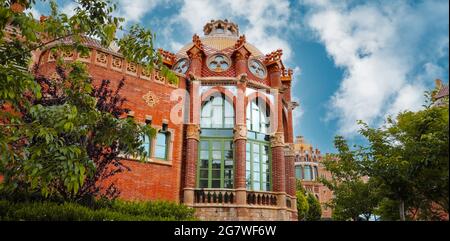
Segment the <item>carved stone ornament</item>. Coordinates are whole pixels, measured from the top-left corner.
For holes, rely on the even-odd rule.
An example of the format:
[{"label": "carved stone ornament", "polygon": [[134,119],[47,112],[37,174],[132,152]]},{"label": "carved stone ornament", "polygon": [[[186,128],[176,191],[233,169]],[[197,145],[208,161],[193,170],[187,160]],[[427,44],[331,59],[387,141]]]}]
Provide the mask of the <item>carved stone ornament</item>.
[{"label": "carved stone ornament", "polygon": [[155,106],[158,102],[158,98],[153,92],[149,91],[143,96],[142,97],[148,106],[151,107]]},{"label": "carved stone ornament", "polygon": [[114,56],[112,60],[112,67],[113,67],[117,69],[122,69],[122,58],[121,58]]},{"label": "carved stone ornament", "polygon": [[283,147],[285,146],[284,141],[284,134],[281,132],[275,132],[274,134],[270,136],[271,147]]},{"label": "carved stone ornament", "polygon": [[235,125],[234,130],[234,141],[241,139],[247,140],[247,129],[246,125],[241,124],[239,125]]},{"label": "carved stone ornament", "polygon": [[285,145],[285,156],[291,156],[291,157],[295,156],[295,151],[294,144],[290,143],[286,144]]},{"label": "carved stone ornament", "polygon": [[96,57],[96,61],[97,63],[106,64],[107,62],[107,54],[99,51],[98,53],[97,51]]},{"label": "carved stone ornament", "polygon": [[187,124],[186,134],[186,138],[188,139],[192,139],[199,140],[200,138],[200,126],[197,124]]}]

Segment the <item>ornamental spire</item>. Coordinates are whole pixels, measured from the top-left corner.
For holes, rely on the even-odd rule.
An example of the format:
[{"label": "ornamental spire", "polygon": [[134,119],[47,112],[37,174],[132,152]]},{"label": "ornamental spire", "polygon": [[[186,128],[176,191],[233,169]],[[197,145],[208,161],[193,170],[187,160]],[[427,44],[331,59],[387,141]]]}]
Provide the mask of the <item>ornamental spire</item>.
[{"label": "ornamental spire", "polygon": [[220,36],[235,37],[239,37],[239,30],[238,25],[232,22],[230,22],[226,19],[222,20],[212,20],[204,26],[203,30],[205,36]]}]

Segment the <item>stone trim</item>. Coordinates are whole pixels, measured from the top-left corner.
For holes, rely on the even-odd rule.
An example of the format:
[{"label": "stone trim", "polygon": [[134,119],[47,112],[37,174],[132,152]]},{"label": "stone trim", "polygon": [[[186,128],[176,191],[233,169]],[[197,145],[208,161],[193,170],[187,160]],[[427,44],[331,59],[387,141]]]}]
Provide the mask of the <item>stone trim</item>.
[{"label": "stone trim", "polygon": [[271,147],[283,147],[285,146],[284,141],[284,133],[282,132],[276,132],[270,136],[270,141]]},{"label": "stone trim", "polygon": [[237,126],[236,124],[233,130],[234,136],[234,141],[242,139],[243,140],[247,140],[247,129],[246,125],[242,124],[238,124]]},{"label": "stone trim", "polygon": [[186,139],[194,139],[198,141],[200,140],[200,126],[197,124],[189,123],[191,124],[186,124]]}]

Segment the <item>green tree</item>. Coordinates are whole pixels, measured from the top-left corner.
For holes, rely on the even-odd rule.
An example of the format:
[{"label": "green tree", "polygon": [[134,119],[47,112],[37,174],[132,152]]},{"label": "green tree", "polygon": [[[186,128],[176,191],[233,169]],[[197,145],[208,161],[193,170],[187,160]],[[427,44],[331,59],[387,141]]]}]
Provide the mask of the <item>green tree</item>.
[{"label": "green tree", "polygon": [[331,172],[332,180],[320,179],[334,194],[334,198],[327,205],[333,209],[333,219],[340,220],[361,220],[360,216],[364,216],[367,221],[374,212],[380,199],[378,188],[371,180],[363,181],[365,178],[363,174],[364,167],[360,157],[362,152],[355,150],[351,150],[346,141],[342,136],[336,136],[334,144],[339,153],[327,155],[323,163],[326,169]]},{"label": "green tree", "polygon": [[398,202],[400,220],[406,220],[406,210],[414,210],[421,209],[420,213],[432,213],[433,210],[440,209],[448,214],[449,206],[449,130],[449,117],[448,106],[434,106],[430,104],[418,112],[406,111],[401,113],[394,119],[388,118],[385,126],[378,128],[372,128],[361,122],[362,127],[361,133],[369,142],[369,147],[365,149],[364,172],[375,180],[384,191],[387,198]]},{"label": "green tree", "polygon": [[308,214],[309,209],[309,205],[308,200],[306,195],[306,191],[303,187],[300,180],[297,180],[296,187],[297,208],[298,218],[299,221],[305,221]]},{"label": "green tree", "polygon": [[[148,69],[159,68],[173,83],[177,77],[162,64],[161,57],[153,47],[153,33],[135,25],[128,30],[121,29],[122,18],[112,17],[115,6],[110,1],[94,0],[77,0],[74,15],[70,17],[60,12],[55,2],[50,0],[51,14],[36,21],[30,13],[25,14],[23,10],[31,8],[36,1],[11,0],[0,2],[0,153],[0,171],[5,176],[0,188],[10,190],[21,188],[32,190],[39,190],[45,195],[57,194],[70,199],[77,199],[83,196],[98,193],[98,187],[93,183],[102,178],[106,178],[123,169],[119,162],[119,154],[145,157],[140,138],[142,134],[154,135],[151,128],[139,125],[130,118],[121,118],[126,111],[121,105],[125,100],[118,95],[119,88],[114,92],[103,85],[97,88],[93,86],[85,65],[80,62],[65,63],[58,55],[57,70],[60,82],[52,82],[40,75],[37,66],[34,70],[29,67],[32,52],[38,52],[52,47],[52,51],[57,54],[64,50],[78,51],[83,56],[88,50],[83,41],[86,36],[92,36],[100,39],[103,46],[108,47],[113,40],[117,42],[125,58]],[[120,167],[108,173],[105,168],[109,164]],[[120,40],[116,36],[116,30],[123,30],[124,34]]]},{"label": "green tree", "polygon": [[306,216],[306,220],[311,221],[316,221],[320,220],[322,213],[320,202],[318,200],[312,193],[308,193],[307,198],[307,200],[309,208]]}]

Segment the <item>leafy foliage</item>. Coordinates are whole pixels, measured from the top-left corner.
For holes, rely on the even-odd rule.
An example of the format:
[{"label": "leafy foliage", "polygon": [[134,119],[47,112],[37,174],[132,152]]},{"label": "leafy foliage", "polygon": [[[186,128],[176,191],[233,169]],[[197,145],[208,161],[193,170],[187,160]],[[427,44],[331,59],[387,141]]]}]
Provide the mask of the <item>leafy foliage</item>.
[{"label": "leafy foliage", "polygon": [[296,185],[296,189],[297,207],[298,220],[301,221],[305,221],[308,214],[309,208],[309,204],[306,195],[306,191],[303,187],[300,180],[297,180]]},{"label": "leafy foliage", "polygon": [[112,202],[107,206],[103,207],[99,205],[95,209],[75,203],[67,202],[60,203],[47,201],[29,202],[22,202],[16,203],[6,200],[0,200],[0,220],[4,221],[9,220],[18,221],[16,220],[31,221],[163,221],[195,220],[194,214],[194,210],[183,205],[167,202],[124,202],[116,200]]},{"label": "leafy foliage", "polygon": [[[448,214],[449,204],[449,161],[448,157],[449,121],[448,105],[434,106],[431,99],[424,109],[416,112],[406,111],[398,114],[396,118],[387,118],[386,125],[379,128],[371,128],[366,123],[360,122],[361,128],[360,133],[368,140],[369,146],[360,146],[351,151],[343,137],[336,137],[335,144],[339,154],[328,156],[324,163],[327,169],[331,171],[333,177],[333,181],[321,180],[324,184],[334,191],[335,197],[330,205],[334,208],[334,218],[346,220],[350,218],[356,220],[361,214],[367,218],[375,212],[384,220],[396,220],[417,219],[434,220],[439,219]],[[395,210],[392,205],[397,205],[396,214],[391,213]]]},{"label": "leafy foliage", "polygon": [[311,193],[308,193],[307,198],[307,200],[309,208],[306,216],[306,220],[309,221],[317,221],[321,219],[322,211],[320,203],[316,197]]},{"label": "leafy foliage", "polygon": [[[124,84],[123,79],[114,91],[106,79],[97,87],[93,86],[85,65],[79,62],[66,63],[57,55],[57,80],[51,80],[40,75],[37,66],[30,68],[32,53],[40,57],[40,51],[51,47],[53,52],[57,54],[64,50],[76,51],[82,55],[87,53],[88,49],[82,40],[87,36],[99,38],[105,48],[113,41],[118,42],[126,59],[133,60],[150,68],[162,66],[161,58],[153,48],[153,38],[149,31],[139,27],[134,27],[124,35],[123,40],[117,40],[116,30],[123,30],[120,24],[124,19],[112,16],[116,6],[110,1],[96,0],[78,0],[74,15],[70,17],[60,12],[54,1],[49,1],[51,12],[49,16],[42,16],[40,21],[36,21],[30,13],[26,14],[16,7],[18,2],[25,9],[31,8],[36,1],[11,1],[0,2],[0,109],[0,172],[5,176],[0,189],[12,191],[18,189],[29,191],[39,190],[45,195],[59,195],[66,199],[78,199],[97,194],[101,191],[96,182],[128,169],[120,162],[119,155],[139,156],[143,159],[146,155],[141,145],[141,134],[153,135],[155,131],[151,128],[139,125],[129,118],[123,118],[127,111],[122,105],[126,101],[118,94]],[[113,185],[105,190],[108,196],[116,196],[118,191]]]}]

